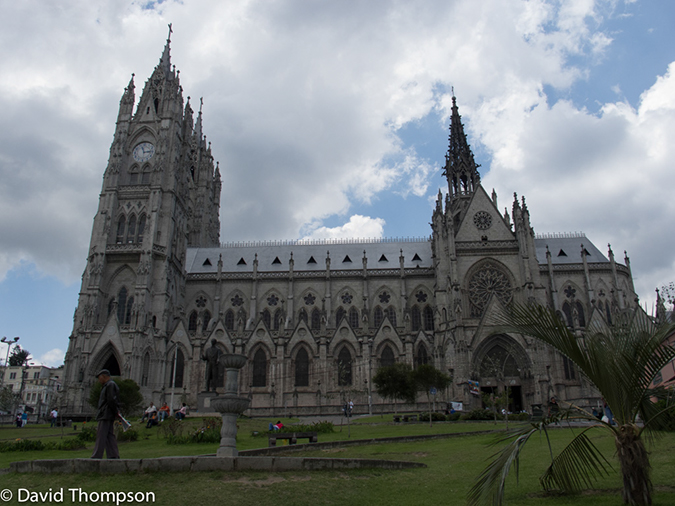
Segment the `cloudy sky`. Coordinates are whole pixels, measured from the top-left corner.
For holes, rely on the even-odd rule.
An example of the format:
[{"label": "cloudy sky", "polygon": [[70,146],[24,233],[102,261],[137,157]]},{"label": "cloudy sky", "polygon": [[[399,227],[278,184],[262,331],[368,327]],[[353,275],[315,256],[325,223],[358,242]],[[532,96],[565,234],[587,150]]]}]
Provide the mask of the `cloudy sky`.
[{"label": "cloudy sky", "polygon": [[194,0],[151,2],[63,0],[57,2],[0,0],[0,205],[0,336],[19,336],[36,361],[58,366],[66,348],[121,93],[134,72],[138,90],[157,64],[172,21],[172,61],[180,71],[185,95],[204,98],[204,130],[222,169],[221,240],[291,239],[305,237],[404,237],[428,235],[433,201],[439,188],[448,188],[442,176],[452,86],[488,193],[495,187],[501,207],[510,206],[513,192],[526,196],[537,233],[583,231],[603,252],[610,242],[619,259],[627,249],[640,299],[651,308],[655,288],[675,279],[675,237],[673,233],[675,170],[675,3],[670,0],[423,0],[416,1]]}]

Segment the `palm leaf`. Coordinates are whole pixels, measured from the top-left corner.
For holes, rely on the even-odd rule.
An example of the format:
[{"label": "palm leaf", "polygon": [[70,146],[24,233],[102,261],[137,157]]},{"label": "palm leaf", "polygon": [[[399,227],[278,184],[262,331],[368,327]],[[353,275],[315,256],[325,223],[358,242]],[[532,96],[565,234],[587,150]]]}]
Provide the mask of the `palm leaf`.
[{"label": "palm leaf", "polygon": [[585,487],[591,487],[593,482],[604,475],[609,475],[607,468],[613,469],[610,464],[590,440],[586,433],[590,428],[577,435],[554,460],[540,479],[543,488],[548,491],[558,489],[568,492],[576,492]]}]

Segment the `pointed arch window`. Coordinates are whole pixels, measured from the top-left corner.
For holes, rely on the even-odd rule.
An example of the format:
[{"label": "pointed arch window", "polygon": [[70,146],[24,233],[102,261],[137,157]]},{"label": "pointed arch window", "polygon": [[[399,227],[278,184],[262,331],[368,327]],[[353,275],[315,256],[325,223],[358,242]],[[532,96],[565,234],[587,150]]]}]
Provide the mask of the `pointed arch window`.
[{"label": "pointed arch window", "polygon": [[137,243],[142,243],[144,231],[145,231],[146,221],[146,215],[142,214],[139,220],[137,233],[136,240]]},{"label": "pointed arch window", "polygon": [[585,321],[585,316],[583,304],[579,301],[576,301],[576,307],[578,315],[579,325],[580,327],[584,327],[586,326]]},{"label": "pointed arch window", "polygon": [[234,330],[234,313],[231,309],[226,312],[224,316],[224,320],[225,328],[228,330]]},{"label": "pointed arch window", "polygon": [[308,321],[308,316],[306,310],[303,308],[301,308],[298,314],[298,322],[304,321],[307,325]]},{"label": "pointed arch window", "polygon": [[434,318],[433,309],[429,306],[425,306],[423,312],[423,316],[424,330],[430,331],[434,331]]},{"label": "pointed arch window", "polygon": [[349,321],[350,326],[353,328],[358,328],[359,326],[359,313],[357,309],[353,306],[352,306],[349,311],[348,315]]},{"label": "pointed arch window", "polygon": [[611,313],[610,306],[609,302],[605,302],[605,307],[606,311],[607,319],[608,324],[612,325],[612,318]]},{"label": "pointed arch window", "polygon": [[205,310],[203,315],[202,332],[206,334],[208,327],[211,320],[211,315],[209,311]]},{"label": "pointed arch window", "polygon": [[347,386],[352,385],[352,357],[347,347],[343,347],[338,355],[337,367],[338,377],[338,386]]},{"label": "pointed arch window", "polygon": [[276,331],[280,330],[283,326],[283,321],[284,319],[283,314],[281,309],[277,309],[274,316],[274,330]]},{"label": "pointed arch window", "polygon": [[386,315],[388,318],[392,326],[396,327],[397,325],[396,315],[396,311],[394,307],[393,306],[389,306],[386,310]]},{"label": "pointed arch window", "polygon": [[128,226],[126,241],[128,243],[133,243],[135,239],[136,227],[136,217],[135,215],[131,215],[129,219]]},{"label": "pointed arch window", "polygon": [[260,347],[256,352],[253,359],[252,387],[266,387],[267,357],[265,351]]},{"label": "pointed arch window", "polygon": [[188,324],[188,331],[193,332],[197,331],[197,323],[198,315],[195,309],[190,314]]},{"label": "pointed arch window", "polygon": [[345,312],[344,308],[340,307],[337,309],[336,316],[336,327],[340,325],[340,323],[344,317],[345,316]]},{"label": "pointed arch window", "polygon": [[148,381],[150,364],[150,357],[149,352],[146,352],[143,359],[142,370],[141,382],[141,386],[146,386],[148,385]]},{"label": "pointed arch window", "polygon": [[[183,353],[181,349],[179,348],[175,357],[175,382],[173,385],[176,388],[182,388],[184,379],[184,369],[185,361]],[[171,383],[173,379],[174,369],[174,360],[171,361],[171,369],[170,373],[169,382]],[[171,360],[172,359],[174,358],[173,352],[170,356]]]},{"label": "pointed arch window", "polygon": [[419,307],[416,305],[412,307],[411,314],[411,319],[412,329],[413,331],[417,331],[421,329],[421,313]]},{"label": "pointed arch window", "polygon": [[380,359],[380,367],[386,367],[394,365],[395,361],[395,357],[394,353],[389,345],[386,345],[382,351]]},{"label": "pointed arch window", "polygon": [[567,326],[571,328],[574,326],[571,307],[569,303],[566,300],[563,305],[562,309],[564,314],[567,321]]},{"label": "pointed arch window", "polygon": [[109,318],[113,310],[114,305],[115,301],[115,299],[114,297],[110,299],[108,306],[108,312],[107,317]]},{"label": "pointed arch window", "polygon": [[429,359],[426,347],[424,344],[420,344],[417,349],[417,353],[415,357],[415,367],[429,363]]},{"label": "pointed arch window", "polygon": [[320,330],[321,326],[321,314],[318,308],[314,308],[311,314],[311,329],[314,330]]},{"label": "pointed arch window", "polygon": [[145,166],[143,171],[141,175],[141,184],[146,185],[150,184],[150,177],[151,175],[149,166]]},{"label": "pointed arch window", "polygon": [[126,287],[122,287],[118,293],[118,298],[117,317],[120,324],[124,324],[125,320],[128,294]]},{"label": "pointed arch window", "polygon": [[576,380],[576,375],[573,362],[565,356],[563,356],[563,363],[564,375],[566,380]]},{"label": "pointed arch window", "polygon": [[268,309],[264,309],[262,313],[262,319],[268,329],[271,329],[271,315]]},{"label": "pointed arch window", "polygon": [[134,298],[133,297],[129,297],[127,301],[127,305],[125,315],[124,324],[128,326],[131,322],[132,310],[134,302]]},{"label": "pointed arch window", "polygon": [[125,216],[121,216],[118,221],[116,237],[116,243],[120,244],[124,242],[124,237],[126,226],[126,220]]},{"label": "pointed arch window", "polygon": [[374,310],[373,317],[373,323],[375,328],[379,328],[382,323],[384,316],[383,309],[382,311],[381,307],[377,306]]},{"label": "pointed arch window", "polygon": [[309,357],[306,349],[303,347],[299,349],[296,355],[295,362],[295,387],[304,387],[309,386]]}]

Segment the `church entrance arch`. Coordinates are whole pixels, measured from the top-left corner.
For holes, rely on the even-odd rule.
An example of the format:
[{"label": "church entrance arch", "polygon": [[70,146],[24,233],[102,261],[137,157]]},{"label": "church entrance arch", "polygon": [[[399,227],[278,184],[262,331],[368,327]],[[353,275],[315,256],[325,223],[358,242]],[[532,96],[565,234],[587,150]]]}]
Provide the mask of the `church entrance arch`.
[{"label": "church entrance arch", "polygon": [[507,335],[500,334],[488,338],[480,344],[473,356],[473,365],[474,377],[478,379],[481,393],[488,394],[500,395],[507,391],[509,396],[508,410],[513,413],[529,409],[529,400],[534,395],[533,386],[530,378],[531,363],[525,351],[519,343]]}]

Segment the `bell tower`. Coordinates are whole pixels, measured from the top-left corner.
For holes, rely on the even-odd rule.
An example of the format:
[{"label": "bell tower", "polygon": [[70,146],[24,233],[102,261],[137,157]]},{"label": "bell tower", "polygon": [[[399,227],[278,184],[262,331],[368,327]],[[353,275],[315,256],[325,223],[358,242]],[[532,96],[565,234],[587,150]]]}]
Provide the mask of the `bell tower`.
[{"label": "bell tower", "polygon": [[189,99],[184,103],[179,71],[170,63],[171,28],[169,24],[169,36],[158,64],[145,84],[136,108],[134,74],[122,95],[117,121],[93,226],[89,250],[65,364],[65,377],[70,390],[67,395],[69,409],[83,410],[91,374],[105,366],[118,370],[121,377],[134,379],[147,394],[161,384],[161,378],[146,377],[145,369],[157,371],[161,368],[143,365],[143,355],[159,357],[166,337],[176,325],[176,319],[168,315],[184,315],[186,273],[185,264],[187,246],[215,246],[219,244],[219,225],[220,175],[202,131],[202,109],[195,124]]}]

